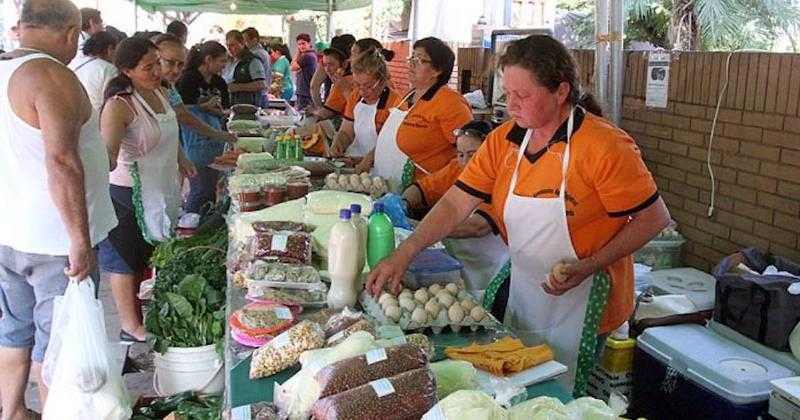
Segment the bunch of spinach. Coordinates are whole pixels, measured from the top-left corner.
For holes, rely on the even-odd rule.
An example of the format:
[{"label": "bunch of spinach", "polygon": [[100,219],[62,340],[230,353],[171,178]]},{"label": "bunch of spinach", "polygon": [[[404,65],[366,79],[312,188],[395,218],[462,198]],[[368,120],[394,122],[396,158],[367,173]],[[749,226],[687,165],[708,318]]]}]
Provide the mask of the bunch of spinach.
[{"label": "bunch of spinach", "polygon": [[178,283],[188,274],[195,274],[204,277],[212,287],[223,292],[226,284],[225,260],[227,245],[227,231],[225,224],[189,238],[181,239],[173,239],[163,242],[156,247],[151,260],[156,270],[156,282],[154,286],[154,292],[156,296],[172,289]]},{"label": "bunch of spinach", "polygon": [[168,397],[156,399],[146,406],[140,407],[136,409],[131,420],[155,420],[162,419],[173,412],[179,415],[181,419],[192,420],[217,420],[221,418],[222,399],[218,396],[209,396],[201,397],[190,391]]},{"label": "bunch of spinach", "polygon": [[166,290],[162,289],[154,295],[154,300],[148,308],[145,317],[145,327],[148,332],[148,340],[156,352],[163,353],[170,347],[197,347],[220,343],[223,336],[225,315],[224,304],[224,292],[212,287],[203,276],[194,274],[184,275],[182,280]]}]

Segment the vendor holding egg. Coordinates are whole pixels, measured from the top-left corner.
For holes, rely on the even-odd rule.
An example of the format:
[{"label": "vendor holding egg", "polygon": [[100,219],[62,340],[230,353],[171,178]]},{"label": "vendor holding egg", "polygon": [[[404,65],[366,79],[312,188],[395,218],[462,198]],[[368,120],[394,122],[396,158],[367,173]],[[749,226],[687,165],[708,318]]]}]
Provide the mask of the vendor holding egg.
[{"label": "vendor holding egg", "polygon": [[386,62],[380,50],[369,50],[357,56],[351,65],[355,90],[348,101],[344,112],[342,124],[330,149],[330,153],[332,157],[350,156],[362,158],[356,169],[357,173],[368,172],[372,167],[374,159],[374,154],[379,132],[389,116],[389,109],[400,102],[400,97],[389,86],[389,74]]},{"label": "vendor holding egg", "polygon": [[[499,235],[499,229],[494,217],[490,203],[482,203],[470,216],[450,233],[444,243],[448,249],[464,266],[464,279],[468,290],[480,300],[486,288],[508,259],[508,248]],[[403,196],[411,212],[424,213],[437,203],[456,182],[459,176],[492,129],[490,124],[476,119],[453,132],[456,137],[457,155],[447,166],[414,183],[403,192]]]},{"label": "vendor holding egg", "polygon": [[[546,342],[556,351],[556,359],[569,366],[568,384],[590,369],[596,347],[606,336],[628,319],[633,310],[633,253],[657,235],[670,221],[667,209],[633,139],[599,115],[601,111],[591,97],[582,95],[576,65],[568,50],[550,36],[533,35],[509,44],[499,63],[508,100],[508,109],[513,119],[493,131],[464,170],[455,186],[448,191],[416,229],[415,233],[370,273],[367,288],[377,295],[385,286],[397,291],[410,261],[423,249],[447,236],[483,202],[491,203],[497,211],[501,233],[508,242],[511,259],[511,282],[505,320],[527,344]],[[560,262],[568,263],[557,277],[550,274],[553,268]]]}]

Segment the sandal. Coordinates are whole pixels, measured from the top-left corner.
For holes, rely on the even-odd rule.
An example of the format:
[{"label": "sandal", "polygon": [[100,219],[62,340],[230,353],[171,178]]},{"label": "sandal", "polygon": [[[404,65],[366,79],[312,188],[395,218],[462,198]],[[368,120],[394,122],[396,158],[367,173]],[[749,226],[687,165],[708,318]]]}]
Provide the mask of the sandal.
[{"label": "sandal", "polygon": [[144,343],[147,341],[145,340],[136,338],[136,337],[121,329],[119,337],[121,343],[126,344],[140,343]]}]

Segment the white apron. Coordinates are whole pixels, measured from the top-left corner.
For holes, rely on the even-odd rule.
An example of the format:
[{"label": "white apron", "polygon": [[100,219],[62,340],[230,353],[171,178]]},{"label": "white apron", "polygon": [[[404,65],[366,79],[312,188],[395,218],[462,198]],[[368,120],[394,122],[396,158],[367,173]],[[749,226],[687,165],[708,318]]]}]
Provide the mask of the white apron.
[{"label": "white apron", "polygon": [[144,157],[136,160],[132,170],[134,177],[134,204],[138,196],[143,208],[137,210],[137,216],[144,238],[150,243],[164,241],[172,236],[174,224],[177,220],[180,203],[180,190],[178,180],[178,168],[179,130],[175,112],[163,96],[157,90],[156,95],[162,103],[165,112],[157,115],[138,92],[134,92],[133,96],[157,122],[160,133],[160,140],[157,146]]},{"label": "white apron", "polygon": [[510,183],[508,196],[505,205],[504,218],[508,234],[509,250],[511,257],[511,282],[505,320],[526,344],[530,345],[545,342],[554,350],[556,359],[568,367],[568,372],[561,380],[569,389],[573,388],[576,365],[588,298],[592,283],[589,279],[584,280],[581,284],[560,296],[548,295],[540,285],[546,282],[553,266],[558,262],[578,260],[570,238],[566,216],[565,193],[574,115],[573,109],[568,120],[567,139],[562,166],[562,178],[558,198],[538,198],[518,196],[514,192],[518,178],[519,167],[533,131],[529,129],[519,150],[515,169]]},{"label": "white apron", "polygon": [[376,147],[378,137],[378,133],[375,122],[375,118],[377,111],[377,101],[373,104],[367,104],[360,100],[354,108],[354,142],[347,148],[346,155],[360,157],[366,155]]},{"label": "white apron", "polygon": [[472,238],[447,239],[443,241],[447,248],[464,266],[463,273],[467,291],[471,293],[479,302],[483,300],[484,291],[509,258],[508,247],[499,236],[491,232],[485,236]]},{"label": "white apron", "polygon": [[[402,123],[407,115],[413,108],[415,104],[405,111],[395,107],[390,109],[390,115],[384,123],[378,136],[375,151],[373,170],[372,174],[386,179],[391,192],[402,194],[402,181],[404,169],[408,162],[414,164],[416,169],[428,173],[425,169],[416,164],[404,153],[399,148],[397,144],[397,133]],[[399,103],[404,103],[414,92],[412,91],[403,98]]]}]

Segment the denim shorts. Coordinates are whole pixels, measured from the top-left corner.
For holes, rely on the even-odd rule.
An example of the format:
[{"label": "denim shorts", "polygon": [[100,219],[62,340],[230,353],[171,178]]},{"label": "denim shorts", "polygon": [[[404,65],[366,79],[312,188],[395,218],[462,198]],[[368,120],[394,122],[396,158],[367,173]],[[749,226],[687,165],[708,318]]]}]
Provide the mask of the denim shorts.
[{"label": "denim shorts", "polygon": [[31,358],[35,362],[42,362],[50,337],[54,297],[63,295],[68,283],[64,270],[68,265],[68,258],[64,256],[52,256],[19,252],[9,247],[0,244],[0,307],[2,314],[0,321],[0,346],[11,348],[32,348]]}]

